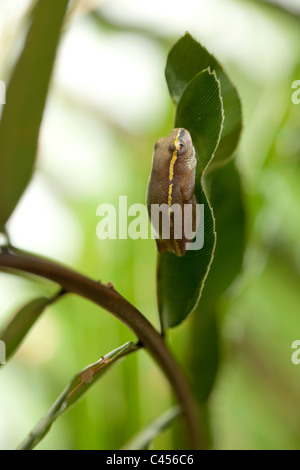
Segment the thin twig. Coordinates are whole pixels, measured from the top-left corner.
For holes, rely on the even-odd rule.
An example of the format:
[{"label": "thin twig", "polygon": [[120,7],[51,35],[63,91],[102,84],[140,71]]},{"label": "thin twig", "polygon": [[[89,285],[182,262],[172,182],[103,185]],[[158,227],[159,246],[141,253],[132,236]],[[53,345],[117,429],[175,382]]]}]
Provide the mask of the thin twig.
[{"label": "thin twig", "polygon": [[146,318],[131,304],[114,289],[95,281],[72,270],[54,262],[10,247],[9,250],[0,251],[0,267],[11,268],[36,275],[52,281],[58,284],[67,292],[73,293],[90,300],[112,314],[130,328],[156,361],[168,379],[181,404],[186,420],[191,440],[191,447],[197,449],[202,448],[202,442],[197,421],[194,401],[184,376],[165,344],[163,339]]}]

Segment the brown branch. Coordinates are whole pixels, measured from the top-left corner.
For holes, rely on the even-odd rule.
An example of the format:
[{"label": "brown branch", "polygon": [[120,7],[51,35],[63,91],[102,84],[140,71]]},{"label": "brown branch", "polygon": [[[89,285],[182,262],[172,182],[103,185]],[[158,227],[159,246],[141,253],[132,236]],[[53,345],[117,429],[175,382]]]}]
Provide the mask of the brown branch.
[{"label": "brown branch", "polygon": [[8,268],[33,274],[50,280],[58,284],[67,292],[76,294],[93,302],[111,313],[132,330],[142,344],[149,352],[158,364],[168,379],[182,406],[191,439],[191,447],[197,449],[202,448],[196,415],[195,405],[185,378],[165,344],[163,339],[146,318],[131,304],[113,288],[104,285],[52,261],[9,247],[9,249],[0,250],[0,268]]}]

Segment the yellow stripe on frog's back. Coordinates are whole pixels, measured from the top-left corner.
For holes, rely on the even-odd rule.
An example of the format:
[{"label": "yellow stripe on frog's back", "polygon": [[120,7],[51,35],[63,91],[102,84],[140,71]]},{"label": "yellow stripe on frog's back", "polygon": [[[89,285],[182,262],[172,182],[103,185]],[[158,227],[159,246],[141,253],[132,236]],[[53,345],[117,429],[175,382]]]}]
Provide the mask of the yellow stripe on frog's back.
[{"label": "yellow stripe on frog's back", "polygon": [[173,151],[173,155],[170,163],[169,172],[169,185],[168,200],[168,204],[170,208],[172,204],[172,203],[173,183],[172,183],[174,176],[174,166],[177,159],[177,152],[178,154],[177,147],[178,142],[180,131],[181,133],[181,129],[178,130],[174,143],[175,145],[175,150]]}]

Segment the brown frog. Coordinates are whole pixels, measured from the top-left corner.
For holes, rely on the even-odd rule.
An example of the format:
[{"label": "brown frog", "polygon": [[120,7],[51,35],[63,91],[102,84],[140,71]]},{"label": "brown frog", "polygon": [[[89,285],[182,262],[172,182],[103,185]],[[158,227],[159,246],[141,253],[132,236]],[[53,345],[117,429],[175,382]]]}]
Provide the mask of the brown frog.
[{"label": "brown frog", "polygon": [[[186,237],[186,232],[185,228],[186,224],[190,224],[192,230],[196,232],[196,207],[197,201],[195,195],[195,187],[196,161],[195,151],[190,134],[185,128],[176,128],[167,137],[161,138],[155,142],[151,173],[148,184],[147,195],[147,207],[153,230],[156,235],[156,239],[158,250],[161,254],[166,250],[183,257],[186,252],[186,243],[192,239]],[[158,218],[156,211],[154,216],[153,207],[159,207],[154,205],[159,205],[163,210],[159,211]],[[187,211],[188,204],[190,207]],[[168,230],[163,230],[167,227]]]}]

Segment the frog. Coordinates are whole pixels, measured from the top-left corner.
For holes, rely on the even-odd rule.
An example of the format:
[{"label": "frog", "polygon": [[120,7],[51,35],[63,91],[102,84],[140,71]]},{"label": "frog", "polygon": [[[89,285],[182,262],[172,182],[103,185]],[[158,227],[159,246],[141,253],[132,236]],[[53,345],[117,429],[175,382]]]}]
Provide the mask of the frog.
[{"label": "frog", "polygon": [[[168,251],[180,257],[185,256],[187,249],[187,243],[192,240],[185,237],[185,219],[188,217],[192,220],[187,222],[191,223],[193,232],[197,231],[196,214],[197,199],[195,193],[195,184],[197,160],[196,155],[191,136],[188,130],[184,128],[174,128],[167,137],[160,138],[156,140],[152,159],[152,166],[147,188],[147,207],[153,231],[155,235],[158,252],[161,254]],[[169,229],[168,237],[162,229],[163,216],[161,212],[160,217],[154,221],[153,212],[154,205],[158,205],[167,209]],[[187,205],[190,205],[190,211],[186,211]],[[178,226],[181,233],[178,237]]]}]

